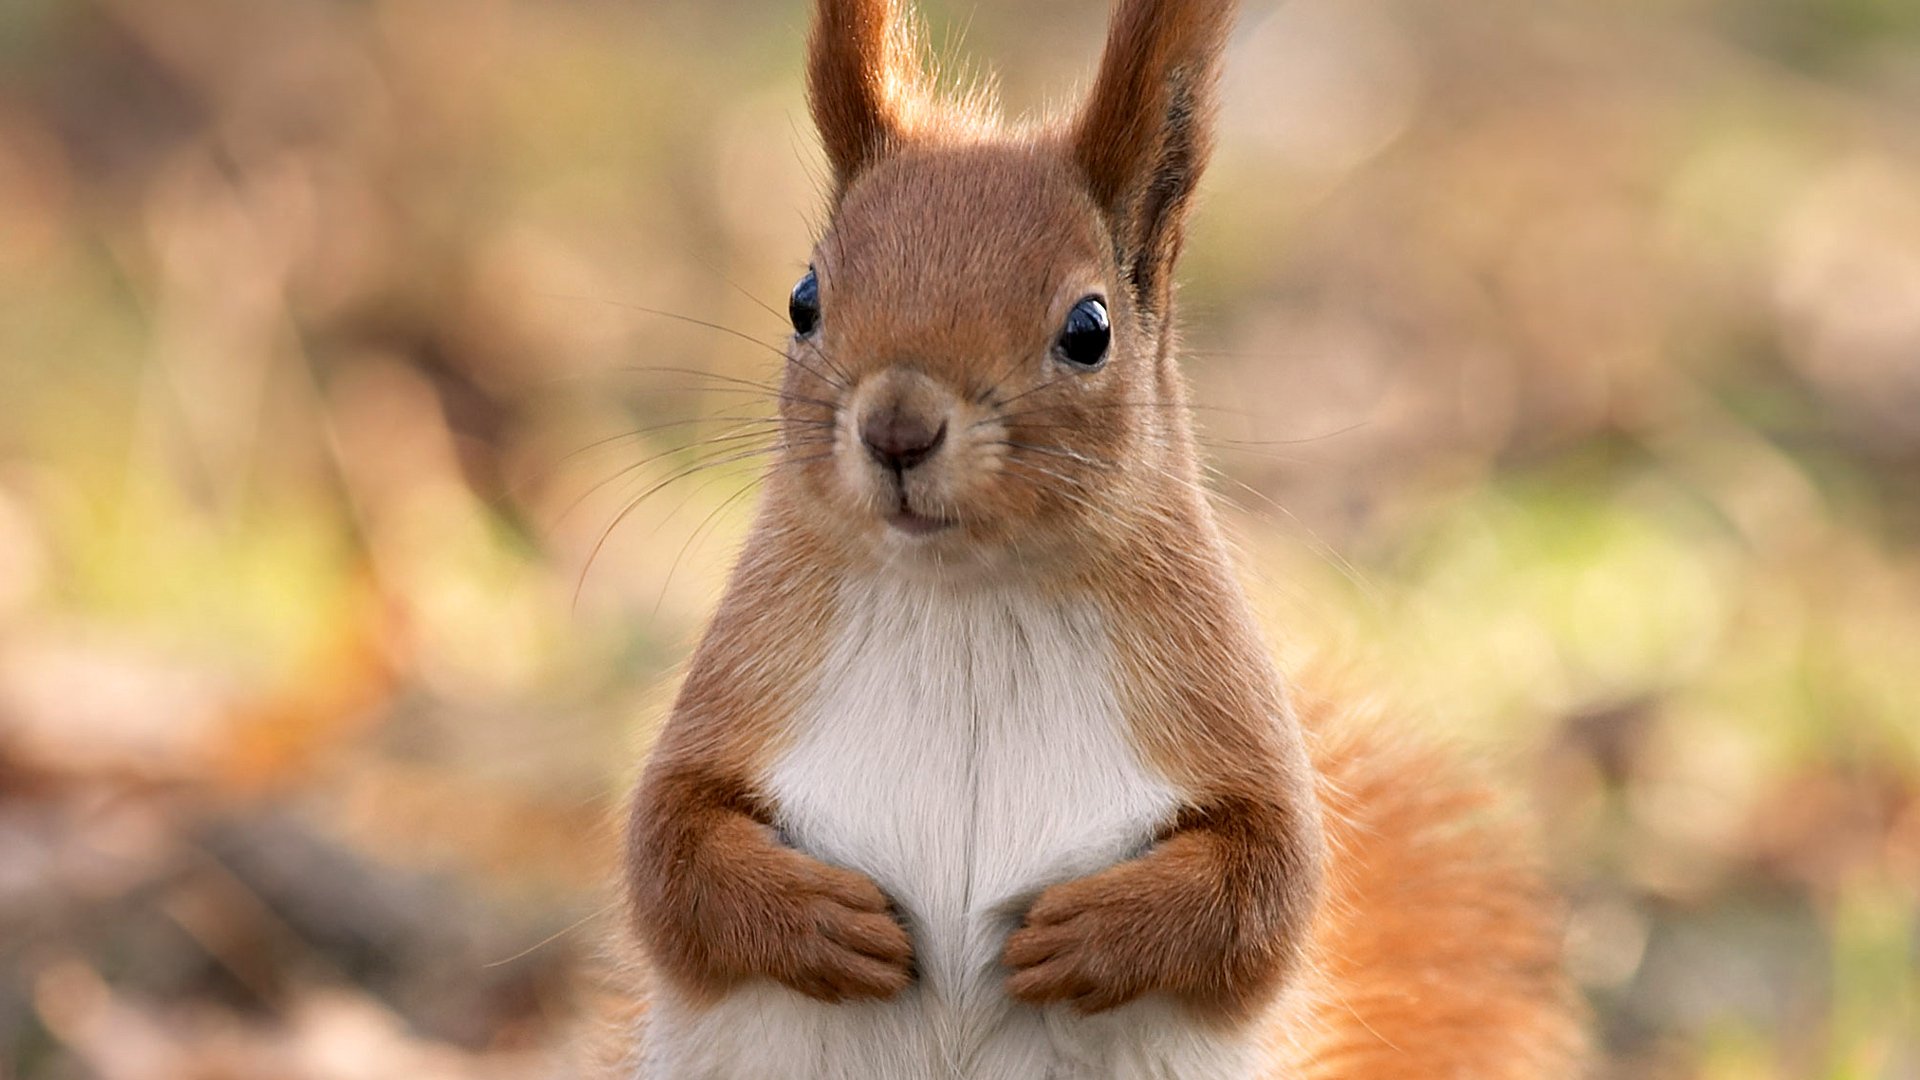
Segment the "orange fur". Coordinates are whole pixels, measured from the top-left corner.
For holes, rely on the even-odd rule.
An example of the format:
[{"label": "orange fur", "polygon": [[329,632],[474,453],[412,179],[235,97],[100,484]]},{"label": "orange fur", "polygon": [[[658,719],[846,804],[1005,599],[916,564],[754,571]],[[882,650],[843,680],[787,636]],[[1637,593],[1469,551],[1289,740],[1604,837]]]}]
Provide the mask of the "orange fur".
[{"label": "orange fur", "polygon": [[912,945],[891,915],[887,898],[866,877],[799,854],[779,841],[754,784],[759,766],[776,742],[796,690],[817,658],[818,636],[793,631],[823,618],[831,574],[787,575],[785,559],[805,558],[806,541],[789,533],[778,502],[772,503],[735,575],[734,588],[698,651],[670,723],[654,752],[632,807],[628,857],[630,915],[655,971],[693,997],[715,997],[746,979],[765,975],[824,1001],[890,995],[905,985],[911,972]]},{"label": "orange fur", "polygon": [[[843,586],[891,573],[997,586],[1098,611],[1114,658],[1114,688],[1130,745],[1178,795],[1178,809],[1142,855],[1040,891],[1001,953],[1012,998],[1099,1013],[1156,993],[1183,1004],[1193,1025],[1272,1032],[1275,1078],[1548,1077],[1570,1075],[1576,1027],[1565,1004],[1551,905],[1504,830],[1483,820],[1479,790],[1450,782],[1433,760],[1307,717],[1310,747],[1236,582],[1201,482],[1174,345],[1172,269],[1210,141],[1218,68],[1234,9],[1230,0],[1122,0],[1088,105],[1064,123],[1010,135],[928,95],[915,48],[891,0],[819,0],[809,56],[809,97],[834,174],[833,217],[814,254],[822,313],[817,329],[793,340],[781,398],[784,451],[768,477],[761,514],[634,798],[628,855],[631,920],[652,972],[685,1001],[710,1002],[763,977],[823,1001],[891,998],[914,979],[913,942],[873,880],[798,852],[779,832],[766,778],[818,673]],[[1113,333],[1104,365],[1072,370],[1052,350],[1064,318],[1086,296],[1104,299]],[[897,438],[913,461],[871,445]]]},{"label": "orange fur", "polygon": [[1314,962],[1297,1010],[1281,1018],[1278,1031],[1286,1036],[1272,1080],[1429,1080],[1442,1076],[1483,1080],[1573,1080],[1582,1074],[1585,1044],[1577,998],[1561,966],[1562,908],[1547,886],[1519,823],[1484,784],[1468,777],[1448,754],[1392,734],[1387,723],[1322,701],[1304,719],[1311,733],[1331,851],[1329,890],[1315,923],[1311,948]]},{"label": "orange fur", "polygon": [[[1301,695],[1330,849],[1327,893],[1314,914],[1301,990],[1270,1018],[1271,1080],[1432,1080],[1441,1076],[1483,1080],[1577,1080],[1587,1047],[1577,999],[1560,966],[1562,907],[1546,886],[1521,828],[1493,791],[1465,774],[1451,755],[1395,732],[1394,722]],[[591,1077],[628,1077],[633,1036],[645,1012],[644,972],[630,961],[589,1011],[595,1022]]]},{"label": "orange fur", "polygon": [[1179,254],[1186,207],[1210,153],[1220,57],[1237,5],[1231,0],[1136,0],[1117,6],[1101,68],[1085,108],[1071,131],[1072,153],[1086,175],[1090,193],[1107,214],[1123,250],[1131,254],[1129,271],[1147,309],[1164,313],[1170,301],[1171,283],[1167,271]]},{"label": "orange fur", "polygon": [[901,135],[902,115],[919,82],[917,48],[890,0],[859,0],[820,7],[809,44],[808,87],[810,105],[840,189],[867,165],[885,155]]},{"label": "orange fur", "polygon": [[1238,1020],[1256,1014],[1299,966],[1321,884],[1324,858],[1310,766],[1256,627],[1227,568],[1227,554],[1198,493],[1197,478],[1161,476],[1160,514],[1141,523],[1123,561],[1090,566],[1081,587],[1107,596],[1106,609],[1115,613],[1129,718],[1145,751],[1187,791],[1188,808],[1146,856],[1044,893],[1005,950],[1015,996],[1036,1003],[1073,999],[1094,1008],[1112,1007],[1151,991],[1175,993],[1201,1012]]}]

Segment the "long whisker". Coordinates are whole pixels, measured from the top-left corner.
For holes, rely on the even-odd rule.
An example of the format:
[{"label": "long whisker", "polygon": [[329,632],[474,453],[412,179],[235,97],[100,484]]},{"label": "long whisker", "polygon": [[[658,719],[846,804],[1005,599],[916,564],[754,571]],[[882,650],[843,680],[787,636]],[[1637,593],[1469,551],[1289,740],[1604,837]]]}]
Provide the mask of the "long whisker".
[{"label": "long whisker", "polygon": [[1092,514],[1103,517],[1119,525],[1125,525],[1124,521],[1110,509],[1098,505],[1070,488],[1077,487],[1084,488],[1085,482],[1081,479],[1047,468],[1029,460],[1010,455],[1004,461],[1007,466],[1035,472],[1070,486],[1069,488],[1047,488],[1049,492],[1071,502]]},{"label": "long whisker", "polygon": [[776,400],[811,405],[830,410],[838,408],[835,403],[816,398],[793,394],[780,387],[740,377],[682,367],[645,365],[622,365],[614,369],[632,372],[656,372],[687,375],[711,379],[731,385],[752,389]]},{"label": "long whisker", "polygon": [[[599,302],[614,306],[713,330],[760,347],[785,360],[791,359],[788,353],[773,345],[756,337],[723,324],[666,310],[633,303],[601,298]],[[847,390],[846,384],[814,370],[821,379],[838,390]],[[591,301],[596,298],[547,293],[543,294],[554,298]]]},{"label": "long whisker", "polygon": [[1062,447],[1037,444],[1012,440],[994,440],[989,445],[997,445],[1061,458],[1101,469],[1111,469],[1116,467],[1114,463],[1087,455]]},{"label": "long whisker", "polygon": [[1357,587],[1377,609],[1385,610],[1386,602],[1378,589],[1360,570],[1335,547],[1323,539],[1293,511],[1264,493],[1209,463],[1203,463],[1202,467],[1215,478],[1234,485],[1288,519],[1305,534],[1311,548]]},{"label": "long whisker", "polygon": [[[751,291],[723,272],[714,264],[694,253],[688,253],[693,259],[750,302],[770,315],[783,326],[789,325],[789,315],[764,302]],[[796,337],[798,342],[807,346],[821,363],[840,377],[841,382],[835,385],[841,390],[852,384],[852,378],[844,369],[833,363],[815,341],[804,337]],[[823,380],[833,384],[833,380],[820,376]],[[810,371],[814,371],[803,363],[802,367]]]},{"label": "long whisker", "polygon": [[[595,439],[562,455],[546,468],[550,471],[557,471],[575,459],[616,443],[643,438],[648,435],[677,428],[710,423],[734,423],[741,429],[748,425],[760,425],[772,428],[781,422],[779,417],[722,416],[721,415],[690,418],[648,426]],[[508,486],[508,492],[517,498],[524,496],[534,479],[521,479]],[[707,440],[697,440],[688,447],[700,445]],[[808,424],[825,422],[804,421]]]},{"label": "long whisker", "polygon": [[[820,444],[820,440],[808,440],[802,442],[750,449],[715,460],[708,460],[664,478],[627,502],[615,517],[599,534],[582,569],[573,597],[573,604],[576,609],[587,577],[610,536],[627,517],[642,504],[668,486],[710,468],[716,468],[744,461],[794,445]],[[776,467],[818,461],[833,456],[829,453],[796,459],[783,459]]]},{"label": "long whisker", "polygon": [[734,452],[740,448],[728,444],[742,443],[753,438],[770,438],[778,432],[755,430],[737,430],[662,451],[625,466],[609,476],[593,484],[574,499],[555,520],[555,526],[561,524],[591,497],[611,484],[657,462],[696,448],[721,448],[714,456]]},{"label": "long whisker", "polygon": [[[1091,411],[1126,409],[1170,409],[1182,407],[1180,402],[1107,402],[1103,403],[1080,403],[1038,407],[984,417],[969,426],[974,429],[1021,420],[1019,428],[1031,431],[1074,430],[1078,425],[1061,423],[1055,424],[1025,422],[1023,418],[1073,409]],[[1367,426],[1371,421],[1363,419],[1330,431],[1289,439],[1257,440],[1214,435],[1198,430],[1193,433],[1197,442],[1215,448],[1251,453],[1261,448],[1300,445],[1336,438]],[[1221,407],[1189,404],[1183,407],[1195,411],[1209,411],[1232,415],[1251,416],[1244,411]],[[1293,458],[1275,456],[1277,460],[1298,460]]]},{"label": "long whisker", "polygon": [[611,444],[641,438],[648,435],[678,428],[710,423],[733,423],[741,426],[752,425],[775,428],[791,423],[807,426],[829,428],[834,426],[831,421],[800,418],[790,420],[777,416],[754,417],[748,416],[707,416],[668,422],[616,434],[597,439],[564,455],[555,462],[556,466],[565,464],[579,457]]},{"label": "long whisker", "polygon": [[999,403],[998,408],[1003,409],[1008,405],[1021,400],[1039,392],[1064,385],[1069,377],[1065,375],[1057,375],[1045,380],[1034,386]]},{"label": "long whisker", "polygon": [[999,419],[1012,419],[1024,416],[1069,410],[1097,411],[1127,409],[1141,409],[1182,410],[1254,418],[1255,414],[1245,410],[1199,403],[1172,401],[1142,401],[1125,400],[1109,402],[1066,402],[1049,405],[1038,405],[1026,409],[997,414]]},{"label": "long whisker", "polygon": [[851,384],[851,378],[830,362],[824,353],[813,340],[807,337],[797,336],[793,339],[798,343],[807,346],[821,362],[840,376],[839,380],[831,378],[817,369],[801,361],[797,355],[786,354],[788,360],[838,390],[845,391]]},{"label": "long whisker", "polygon": [[[1221,455],[1242,455],[1263,460],[1291,464],[1321,464],[1323,459],[1297,454],[1285,454],[1272,451],[1269,447],[1289,446],[1312,443],[1344,432],[1299,439],[1262,441],[1224,439],[1195,431],[1192,436],[1198,445]],[[1077,432],[1082,428],[1071,424],[1020,424],[1021,433],[1058,431]],[[990,425],[992,420],[971,425],[976,428]]]},{"label": "long whisker", "polygon": [[759,486],[757,479],[750,482],[718,505],[696,526],[677,554],[664,578],[649,617],[649,621],[658,617],[660,608],[679,566],[705,529],[717,519],[719,515],[741,498]]},{"label": "long whisker", "polygon": [[[1311,550],[1358,588],[1376,607],[1384,607],[1384,600],[1374,585],[1355,564],[1317,534],[1293,511],[1264,493],[1210,463],[1202,462],[1201,467],[1216,481],[1234,486],[1286,518],[1305,534]],[[1201,498],[1210,500],[1219,499],[1243,513],[1250,511],[1226,493],[1163,466],[1148,466],[1158,475],[1191,491]],[[1085,481],[1010,454],[1006,460],[1007,464],[1042,473],[1065,484],[1086,488]],[[1092,512],[1102,513],[1112,520],[1119,520],[1111,511],[1091,504],[1084,499],[1074,498],[1075,502]],[[1040,449],[1037,445],[1025,447],[1030,453]],[[1059,491],[1062,497],[1073,496],[1071,491]]]},{"label": "long whisker", "polygon": [[715,265],[696,253],[688,252],[689,256],[747,300],[766,312],[784,326],[787,322],[787,314],[764,302],[750,290],[723,272]]}]

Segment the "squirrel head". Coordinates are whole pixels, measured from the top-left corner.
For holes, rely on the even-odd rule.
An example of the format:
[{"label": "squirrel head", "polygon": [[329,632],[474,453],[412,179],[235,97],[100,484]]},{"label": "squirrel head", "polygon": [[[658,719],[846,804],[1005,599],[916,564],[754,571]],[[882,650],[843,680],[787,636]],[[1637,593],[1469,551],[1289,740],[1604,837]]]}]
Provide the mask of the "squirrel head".
[{"label": "squirrel head", "polygon": [[932,91],[914,35],[892,0],[817,0],[808,64],[809,101],[831,168],[831,213],[790,303],[794,323],[782,403],[788,445],[781,465],[816,512],[804,517],[845,544],[891,558],[925,556],[949,564],[969,553],[1087,547],[1155,511],[1157,495],[1195,485],[1183,388],[1171,348],[1173,272],[1192,195],[1208,155],[1220,57],[1233,16],[1232,0],[1120,0],[1091,93],[1066,117],[1014,127],[1001,126],[982,99],[944,99]]}]

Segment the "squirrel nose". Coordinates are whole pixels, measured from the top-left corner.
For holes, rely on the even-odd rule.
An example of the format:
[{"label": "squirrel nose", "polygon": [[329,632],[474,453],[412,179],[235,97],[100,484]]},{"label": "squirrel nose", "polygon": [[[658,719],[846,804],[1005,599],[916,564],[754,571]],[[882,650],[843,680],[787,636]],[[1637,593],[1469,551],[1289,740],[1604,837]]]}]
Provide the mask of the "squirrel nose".
[{"label": "squirrel nose", "polygon": [[910,413],[897,407],[872,410],[862,421],[860,431],[862,441],[870,456],[881,465],[896,472],[903,472],[916,466],[932,455],[943,443],[948,429],[944,419],[935,427],[924,417]]}]

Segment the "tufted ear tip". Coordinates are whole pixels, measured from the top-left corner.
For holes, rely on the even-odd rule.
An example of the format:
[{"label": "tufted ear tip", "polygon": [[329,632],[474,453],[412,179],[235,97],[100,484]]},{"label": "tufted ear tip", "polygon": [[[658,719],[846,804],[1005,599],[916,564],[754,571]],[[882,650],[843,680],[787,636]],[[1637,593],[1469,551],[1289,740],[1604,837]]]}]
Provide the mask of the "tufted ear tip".
[{"label": "tufted ear tip", "polygon": [[1187,207],[1211,151],[1220,66],[1237,5],[1233,0],[1121,0],[1115,10],[1103,58],[1091,92],[1071,131],[1072,152],[1092,196],[1107,215],[1138,297],[1151,310],[1164,310],[1170,288],[1168,271],[1178,255]]},{"label": "tufted ear tip", "polygon": [[900,139],[909,102],[922,91],[918,48],[910,28],[892,0],[817,0],[808,49],[808,96],[811,112],[833,172],[837,191],[843,192],[856,176],[889,153]]}]

